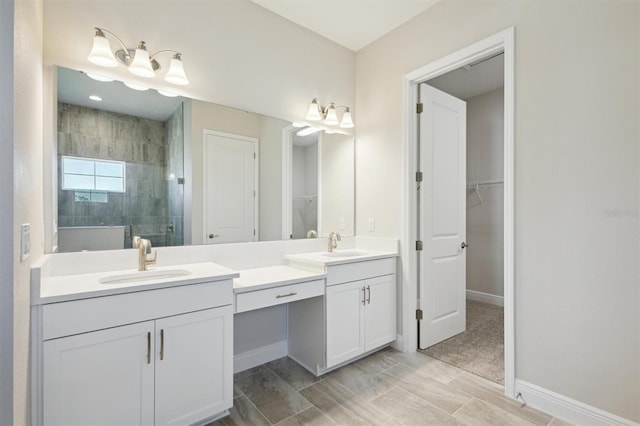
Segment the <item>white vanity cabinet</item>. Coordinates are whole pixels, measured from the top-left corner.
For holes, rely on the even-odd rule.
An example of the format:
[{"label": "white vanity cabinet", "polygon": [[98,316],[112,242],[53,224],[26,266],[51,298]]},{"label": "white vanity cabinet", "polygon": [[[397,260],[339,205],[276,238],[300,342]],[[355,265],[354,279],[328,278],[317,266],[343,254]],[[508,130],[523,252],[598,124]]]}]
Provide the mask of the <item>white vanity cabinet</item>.
[{"label": "white vanity cabinet", "polygon": [[[389,256],[370,260],[357,259],[339,262],[332,261],[323,263],[322,267],[326,273],[325,299],[302,301],[290,306],[288,312],[288,334],[289,356],[315,374],[320,375],[376,349],[383,347],[396,339],[396,256]],[[313,257],[310,255],[288,256],[290,263],[303,267],[313,268]]]},{"label": "white vanity cabinet", "polygon": [[233,390],[233,299],[232,280],[220,281],[48,304],[36,307],[35,317],[41,319],[39,334],[41,339],[36,352],[41,352],[41,366],[35,380],[41,380],[38,396],[41,402],[36,424],[51,425],[88,425],[92,424],[127,425],[189,425],[222,414],[232,406]]},{"label": "white vanity cabinet", "polygon": [[326,367],[330,368],[391,342],[396,339],[396,273],[357,281],[340,284],[327,287],[326,292]]}]

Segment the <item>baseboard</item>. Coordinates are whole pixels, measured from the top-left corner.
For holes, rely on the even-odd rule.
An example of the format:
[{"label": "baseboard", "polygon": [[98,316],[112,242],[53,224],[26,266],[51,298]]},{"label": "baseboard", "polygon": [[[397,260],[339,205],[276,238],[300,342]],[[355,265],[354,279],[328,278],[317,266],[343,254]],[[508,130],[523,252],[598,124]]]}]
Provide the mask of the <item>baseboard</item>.
[{"label": "baseboard", "polygon": [[404,343],[404,339],[403,335],[396,334],[396,340],[391,343],[390,346],[395,349],[401,352],[405,352]]},{"label": "baseboard", "polygon": [[504,297],[482,292],[471,290],[466,290],[466,298],[470,300],[485,303],[503,307],[504,305]]},{"label": "baseboard", "polygon": [[577,425],[610,425],[639,426],[639,424],[632,421],[572,399],[543,388],[539,386],[520,380],[516,380],[515,388],[516,394],[520,393],[524,402],[528,405],[546,412],[554,416]]},{"label": "baseboard", "polygon": [[283,340],[278,342],[249,351],[240,354],[234,355],[234,374],[255,367],[282,357],[287,356],[288,350],[287,340]]}]

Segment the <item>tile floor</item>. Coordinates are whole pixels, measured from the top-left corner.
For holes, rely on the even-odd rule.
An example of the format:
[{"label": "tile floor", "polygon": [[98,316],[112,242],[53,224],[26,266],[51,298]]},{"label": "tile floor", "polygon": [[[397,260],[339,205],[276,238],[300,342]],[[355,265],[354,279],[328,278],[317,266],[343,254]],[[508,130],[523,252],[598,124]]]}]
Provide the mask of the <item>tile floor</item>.
[{"label": "tile floor", "polygon": [[276,425],[283,426],[306,425],[522,425],[544,425],[561,426],[567,423],[542,412],[520,404],[504,397],[502,386],[420,353],[405,354],[391,349],[385,349],[318,378],[308,372],[289,358],[283,358],[237,374],[234,378],[234,406],[229,415],[210,425]]}]

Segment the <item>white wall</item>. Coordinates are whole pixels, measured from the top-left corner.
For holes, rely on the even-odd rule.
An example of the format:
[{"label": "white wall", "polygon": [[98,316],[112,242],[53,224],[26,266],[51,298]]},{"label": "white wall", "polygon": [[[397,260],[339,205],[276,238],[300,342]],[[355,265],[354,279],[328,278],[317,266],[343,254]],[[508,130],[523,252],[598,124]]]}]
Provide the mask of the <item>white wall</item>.
[{"label": "white wall", "polygon": [[[331,232],[336,231],[344,235],[355,235],[355,214],[354,210],[355,206],[354,200],[355,194],[355,171],[356,161],[355,157],[354,138],[348,135],[323,133],[319,137],[320,170],[319,201],[320,217],[319,236],[327,236]],[[380,170],[379,174],[386,174]]]},{"label": "white wall", "polygon": [[357,179],[357,234],[366,236],[366,217],[376,217],[376,236],[400,236],[402,229],[402,197],[403,169],[403,75],[510,26],[515,26],[515,157],[515,213],[516,377],[563,395],[629,419],[640,421],[640,400],[639,214],[638,84],[639,20],[638,1],[492,1],[444,0],[357,53],[356,66],[358,120]]},{"label": "white wall", "polygon": [[[14,30],[14,54],[13,59],[14,75],[13,166],[14,179],[13,220],[6,223],[13,224],[13,242],[14,342],[13,425],[28,425],[29,340],[30,320],[30,265],[43,255],[42,225],[43,219],[43,171],[43,93],[42,0],[22,0],[15,3]],[[20,241],[19,230],[22,223],[31,223],[31,255],[26,261],[20,262],[19,255]]]},{"label": "white wall", "polygon": [[[339,105],[354,105],[354,53],[259,6],[249,0],[217,1],[187,0],[170,0],[159,3],[151,0],[129,0],[126,5],[108,0],[92,0],[89,5],[85,0],[48,0],[45,5],[45,62],[82,70],[91,70],[129,80],[134,79],[155,88],[165,88],[190,97],[293,121],[304,119],[311,98],[318,97],[321,102],[334,102]],[[139,40],[145,40],[151,53],[164,49],[175,49],[182,52],[185,69],[191,84],[182,88],[166,84],[160,75],[154,79],[141,79],[129,74],[123,65],[113,70],[92,65],[86,59],[91,47],[94,26],[104,27],[118,35],[130,48],[134,48]],[[166,70],[170,56],[163,56],[159,60]]]},{"label": "white wall", "polygon": [[[503,219],[504,191],[503,185],[478,187],[482,203],[475,191],[467,191],[467,241],[470,246],[466,254],[467,290],[471,290],[497,296],[503,296],[504,285],[503,260],[504,223]],[[467,182],[492,180],[503,180],[504,118],[504,91],[501,89],[467,99]]]},{"label": "white wall", "polygon": [[[0,59],[0,116],[0,149],[7,154],[0,156],[0,181],[5,183],[0,186],[0,223],[13,224],[13,181],[13,156],[8,154],[13,151],[14,118],[13,114],[14,96],[14,37],[13,33],[14,17],[14,0],[0,2]],[[4,230],[4,238],[0,239],[0,424],[7,425],[13,423],[13,289],[13,240],[14,230],[11,226]]]}]

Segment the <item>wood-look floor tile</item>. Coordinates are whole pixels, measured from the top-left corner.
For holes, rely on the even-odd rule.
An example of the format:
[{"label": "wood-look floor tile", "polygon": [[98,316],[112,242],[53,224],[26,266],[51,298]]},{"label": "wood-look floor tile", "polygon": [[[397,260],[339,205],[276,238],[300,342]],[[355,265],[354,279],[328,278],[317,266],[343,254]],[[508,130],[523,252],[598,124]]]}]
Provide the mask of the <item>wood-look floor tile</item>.
[{"label": "wood-look floor tile", "polygon": [[299,413],[280,422],[277,426],[334,426],[337,424],[316,407],[313,406]]},{"label": "wood-look floor tile", "polygon": [[268,368],[266,364],[263,364],[234,374],[234,382],[237,381],[241,380],[251,375],[258,373],[267,369]]},{"label": "wood-look floor tile", "polygon": [[267,369],[257,373],[236,381],[238,387],[273,425],[311,406],[309,402],[289,385],[276,376],[271,370]]},{"label": "wood-look floor tile", "polygon": [[531,426],[532,424],[521,417],[513,415],[491,404],[482,401],[474,397],[469,403],[465,405],[453,415],[457,419],[471,426],[513,426],[517,425],[526,426]]},{"label": "wood-look floor tile", "polygon": [[375,399],[372,404],[390,415],[401,424],[406,425],[456,425],[461,424],[457,420],[448,413],[436,407],[422,399],[401,388],[395,388]]},{"label": "wood-look floor tile", "polygon": [[465,372],[455,379],[450,382],[449,385],[468,393],[483,401],[488,403],[514,415],[530,423],[537,425],[547,425],[553,417],[543,412],[527,406],[522,407],[522,403],[510,399],[505,396],[503,387],[480,377]]},{"label": "wood-look floor tile", "polygon": [[551,421],[548,426],[573,426],[573,424],[558,418],[554,417]]},{"label": "wood-look floor tile", "polygon": [[346,425],[382,425],[389,420],[389,415],[371,404],[365,402],[350,391],[331,379],[328,378],[301,390],[300,393],[334,421],[339,424]]},{"label": "wood-look floor tile", "polygon": [[388,391],[395,386],[390,377],[382,375],[372,368],[367,363],[357,362],[345,366],[328,374],[327,377],[339,383],[355,394],[358,398],[368,402]]},{"label": "wood-look floor tile", "polygon": [[392,383],[421,398],[427,401],[450,414],[454,412],[471,400],[472,395],[443,383],[430,379],[419,372],[401,364],[398,364],[380,374],[389,378]]},{"label": "wood-look floor tile", "polygon": [[266,365],[273,371],[283,380],[297,390],[300,390],[322,379],[315,376],[291,359],[287,357],[284,357],[268,363]]},{"label": "wood-look floor tile", "polygon": [[425,376],[443,383],[447,383],[462,374],[463,370],[457,368],[438,360],[417,352],[409,353],[404,353],[394,350],[385,353],[385,355],[393,360],[419,371],[421,373]]},{"label": "wood-look floor tile", "polygon": [[234,399],[233,406],[230,411],[230,415],[223,418],[207,426],[270,426],[269,422],[245,396],[240,396]]},{"label": "wood-look floor tile", "polygon": [[385,348],[368,356],[352,363],[352,365],[357,365],[366,371],[373,372],[377,373],[387,369],[399,363],[396,360],[389,356],[390,352],[395,350],[391,348]]}]

